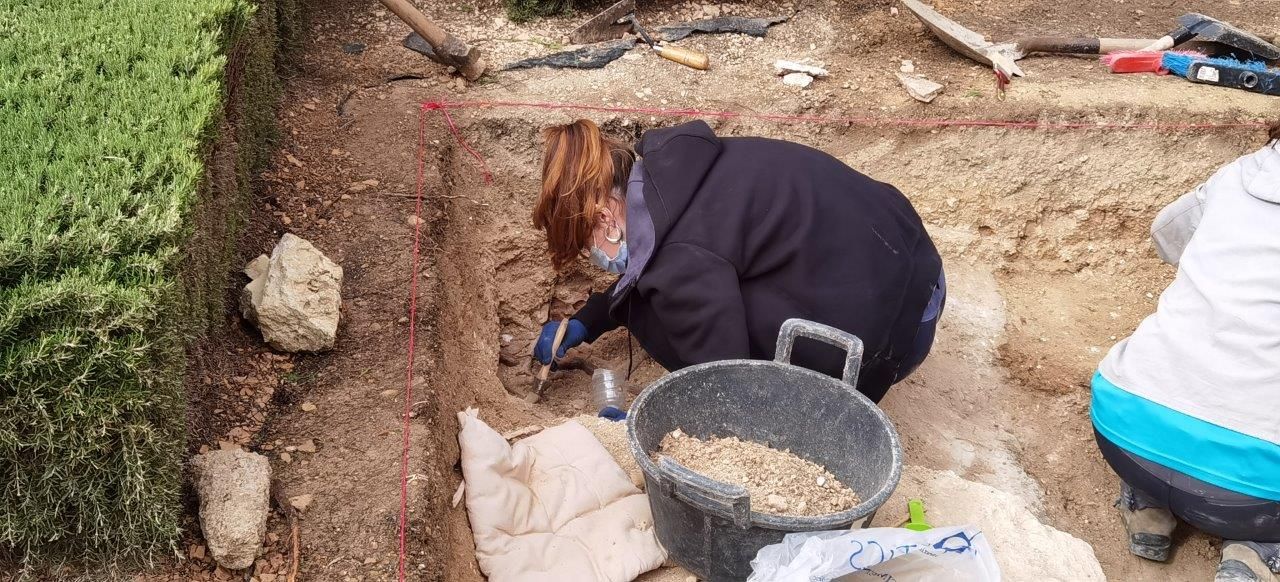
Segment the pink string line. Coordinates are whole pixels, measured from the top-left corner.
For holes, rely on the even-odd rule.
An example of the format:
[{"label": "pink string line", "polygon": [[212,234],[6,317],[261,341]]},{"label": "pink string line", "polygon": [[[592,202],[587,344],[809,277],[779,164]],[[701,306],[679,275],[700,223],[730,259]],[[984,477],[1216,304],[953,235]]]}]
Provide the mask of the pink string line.
[{"label": "pink string line", "polygon": [[576,103],[509,101],[463,101],[451,102],[442,99],[421,103],[422,112],[440,111],[450,131],[481,167],[486,185],[492,183],[492,174],[483,156],[467,142],[449,114],[449,110],[506,108],[514,109],[562,110],[586,112],[626,113],[655,116],[753,120],[789,123],[842,124],[871,127],[955,127],[1066,130],[1158,130],[1171,131],[1237,129],[1259,129],[1267,126],[1261,122],[1212,123],[1163,123],[1157,122],[1135,123],[1113,122],[1058,122],[981,119],[942,119],[859,116],[833,116],[759,113],[677,108],[618,106],[600,106]]},{"label": "pink string line", "polygon": [[403,415],[400,495],[400,511],[398,529],[398,580],[402,582],[406,580],[408,500],[409,464],[411,441],[411,417],[416,339],[417,307],[423,204],[425,184],[426,144],[426,108],[419,112],[418,161],[416,187],[416,200],[412,257],[412,270],[410,274],[409,312],[406,380]]}]

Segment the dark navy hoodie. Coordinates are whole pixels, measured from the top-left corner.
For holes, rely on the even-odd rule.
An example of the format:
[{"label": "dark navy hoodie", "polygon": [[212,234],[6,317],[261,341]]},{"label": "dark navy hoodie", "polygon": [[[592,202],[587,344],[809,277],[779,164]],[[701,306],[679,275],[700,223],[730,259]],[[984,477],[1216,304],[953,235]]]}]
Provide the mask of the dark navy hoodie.
[{"label": "dark navy hoodie", "polygon": [[[910,202],[895,187],[870,179],[824,152],[796,143],[753,137],[717,137],[707,124],[697,121],[645,133],[637,149],[642,161],[643,197],[653,228],[653,247],[638,276],[627,276],[628,285],[592,295],[576,316],[589,330],[588,342],[621,325],[628,327],[646,351],[668,370],[724,359],[773,359],[780,324],[788,318],[805,318],[848,331],[862,339],[866,349],[859,388],[877,400],[891,384],[896,362],[907,354],[941,269],[941,259]],[[798,344],[792,362],[835,375],[844,367],[842,354],[826,345]]]}]

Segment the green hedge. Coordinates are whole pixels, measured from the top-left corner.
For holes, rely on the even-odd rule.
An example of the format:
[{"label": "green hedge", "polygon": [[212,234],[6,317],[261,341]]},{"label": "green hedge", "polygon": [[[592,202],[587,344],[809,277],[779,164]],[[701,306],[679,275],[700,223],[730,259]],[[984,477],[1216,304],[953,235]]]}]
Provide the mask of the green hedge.
[{"label": "green hedge", "polygon": [[509,19],[517,23],[524,22],[537,18],[556,15],[568,11],[572,5],[572,0],[504,0]]},{"label": "green hedge", "polygon": [[[250,172],[261,162],[278,88],[274,73],[279,5],[273,0],[7,0],[0,5],[0,559],[33,568],[68,560],[97,565],[151,557],[173,548],[178,531],[185,416],[182,382],[185,346],[210,324],[207,315],[220,314],[235,229],[245,208]],[[217,168],[213,160],[230,157],[229,167]]]}]

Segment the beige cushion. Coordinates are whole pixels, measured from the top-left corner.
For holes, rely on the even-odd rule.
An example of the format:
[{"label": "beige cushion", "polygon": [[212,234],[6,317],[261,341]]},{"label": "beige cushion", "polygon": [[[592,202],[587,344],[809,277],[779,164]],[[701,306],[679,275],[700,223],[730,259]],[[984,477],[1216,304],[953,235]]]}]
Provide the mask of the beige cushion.
[{"label": "beige cushion", "polygon": [[656,539],[647,498],[640,492],[591,432],[576,422],[566,422],[510,446],[504,438],[478,418],[476,409],[459,413],[461,461],[466,487],[466,504],[476,544],[477,560],[490,582],[535,581],[627,582],[663,563],[666,555]]}]

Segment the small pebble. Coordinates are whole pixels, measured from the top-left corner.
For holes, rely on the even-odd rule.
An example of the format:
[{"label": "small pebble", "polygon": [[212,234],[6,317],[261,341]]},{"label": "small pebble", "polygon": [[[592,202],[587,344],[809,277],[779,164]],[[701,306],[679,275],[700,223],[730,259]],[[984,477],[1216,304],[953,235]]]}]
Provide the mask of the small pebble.
[{"label": "small pebble", "polygon": [[305,494],[289,498],[289,502],[291,506],[300,512],[305,512],[314,501],[314,496],[310,494]]}]

